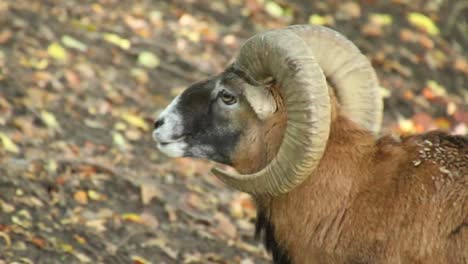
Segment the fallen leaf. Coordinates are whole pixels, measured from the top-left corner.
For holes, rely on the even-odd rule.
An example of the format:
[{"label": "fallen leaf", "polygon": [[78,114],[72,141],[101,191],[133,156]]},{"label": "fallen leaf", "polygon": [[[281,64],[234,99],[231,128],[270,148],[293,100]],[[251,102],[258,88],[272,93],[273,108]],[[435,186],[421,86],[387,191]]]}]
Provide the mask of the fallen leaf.
[{"label": "fallen leaf", "polygon": [[449,102],[447,105],[446,110],[447,115],[451,116],[455,113],[457,109],[457,105],[453,102]]},{"label": "fallen leaf", "polygon": [[29,58],[23,58],[19,60],[21,61],[20,62],[23,66],[33,68],[39,70],[43,70],[47,68],[49,64],[49,62],[47,59]]},{"label": "fallen leaf", "polygon": [[124,213],[126,214],[122,214],[121,216],[123,220],[127,221],[141,224],[142,223],[142,219],[140,215],[133,213]]},{"label": "fallen leaf", "polygon": [[74,249],[72,245],[65,243],[59,243],[59,247],[62,251],[70,253],[73,253]]},{"label": "fallen leaf", "polygon": [[147,131],[149,130],[149,126],[147,122],[141,117],[137,115],[128,112],[124,112],[121,114],[121,118],[129,124]]},{"label": "fallen leaf", "polygon": [[398,121],[398,126],[401,133],[406,134],[411,134],[415,132],[415,127],[414,123],[411,119],[399,118]]},{"label": "fallen leaf", "polygon": [[361,30],[364,35],[372,37],[379,37],[383,35],[383,31],[381,26],[371,23],[366,23],[362,25]]},{"label": "fallen leaf", "polygon": [[50,128],[60,128],[60,126],[54,114],[49,112],[45,110],[42,110],[40,113],[41,120]]},{"label": "fallen leaf", "polygon": [[0,200],[0,207],[1,211],[2,211],[6,213],[10,213],[14,211],[15,211],[15,209],[14,205],[8,203],[1,199]]},{"label": "fallen leaf", "polygon": [[427,49],[433,49],[434,47],[434,43],[431,38],[427,37],[428,36],[421,35],[418,39],[418,43],[423,47]]},{"label": "fallen leaf", "polygon": [[92,190],[88,190],[88,197],[92,200],[96,201],[100,201],[105,200],[105,196],[101,194],[96,191]]},{"label": "fallen leaf", "polygon": [[369,18],[371,23],[376,24],[380,26],[387,26],[392,25],[393,21],[393,19],[391,15],[380,13],[373,13],[372,15],[371,13]]},{"label": "fallen leaf", "polygon": [[461,58],[456,58],[453,66],[455,70],[465,73],[467,76],[468,74],[468,63],[465,59]]},{"label": "fallen leaf", "polygon": [[86,221],[85,225],[88,227],[94,228],[97,232],[103,232],[107,230],[106,225],[106,219],[96,219],[92,220]]},{"label": "fallen leaf", "polygon": [[142,257],[138,256],[133,256],[131,257],[133,264],[149,264],[152,263]]},{"label": "fallen leaf", "polygon": [[68,57],[67,51],[58,43],[57,42],[53,42],[48,46],[47,51],[49,55],[49,56],[58,61],[66,61]]},{"label": "fallen leaf", "polygon": [[13,35],[12,31],[8,30],[2,30],[0,33],[0,44],[4,44],[8,42],[11,38]]},{"label": "fallen leaf", "polygon": [[408,16],[408,21],[414,26],[424,30],[431,35],[438,35],[439,33],[439,29],[433,21],[428,17],[420,13],[415,12],[411,12]]},{"label": "fallen leaf", "polygon": [[450,129],[451,125],[450,121],[446,118],[441,118],[443,117],[435,119],[435,123],[439,129],[448,130]]},{"label": "fallen leaf", "polygon": [[129,129],[125,131],[125,135],[128,139],[133,141],[137,141],[141,139],[142,135],[141,131],[136,129]]},{"label": "fallen leaf", "polygon": [[87,243],[86,239],[83,237],[77,234],[75,234],[74,237],[75,239],[78,243],[83,245]]},{"label": "fallen leaf", "polygon": [[126,140],[125,139],[119,132],[113,131],[112,134],[113,141],[115,145],[116,145],[123,150],[127,149],[129,146]]},{"label": "fallen leaf", "polygon": [[418,35],[412,31],[408,29],[401,29],[400,32],[400,39],[405,42],[416,42],[418,38]]},{"label": "fallen leaf", "polygon": [[142,51],[138,56],[137,62],[141,65],[148,68],[153,69],[159,66],[160,62],[159,58],[154,54],[152,52],[146,51]]},{"label": "fallen leaf", "polygon": [[46,244],[46,241],[43,239],[38,237],[34,237],[31,239],[31,243],[32,243],[38,247],[41,248],[45,248]]},{"label": "fallen leaf", "polygon": [[131,42],[128,40],[119,36],[119,35],[111,33],[104,33],[103,35],[103,39],[108,42],[117,46],[125,50],[128,50],[131,46]]},{"label": "fallen leaf", "polygon": [[11,217],[11,222],[26,229],[31,228],[32,224],[32,222],[30,220],[23,217],[17,214]]},{"label": "fallen leaf", "polygon": [[391,90],[388,89],[384,87],[379,87],[380,95],[381,93],[382,98],[389,98],[391,95]]},{"label": "fallen leaf", "polygon": [[426,87],[430,89],[433,93],[435,96],[442,97],[446,95],[446,90],[442,85],[437,82],[433,80],[428,80],[426,83]]},{"label": "fallen leaf", "polygon": [[92,262],[92,259],[83,253],[79,252],[75,252],[71,253],[81,262],[79,263],[88,263]]},{"label": "fallen leaf", "polygon": [[88,203],[88,197],[85,191],[80,190],[80,191],[75,192],[73,196],[75,201],[83,205]]},{"label": "fallen leaf", "polygon": [[318,25],[332,25],[334,24],[334,20],[333,17],[329,16],[330,15],[323,16],[316,14],[312,14],[314,15],[309,16],[309,24]]},{"label": "fallen leaf", "polygon": [[360,5],[354,2],[348,1],[350,2],[341,3],[338,7],[338,11],[335,18],[340,19],[347,20],[355,18],[359,18],[361,15],[361,9]]},{"label": "fallen leaf", "polygon": [[254,204],[250,196],[244,193],[239,193],[234,196],[230,203],[230,211],[231,215],[237,218],[242,218],[253,219],[256,215],[256,209]]},{"label": "fallen leaf", "polygon": [[284,10],[280,5],[273,1],[267,1],[265,5],[265,11],[269,14],[274,17],[280,18],[280,17],[284,16]]},{"label": "fallen leaf", "polygon": [[87,50],[87,45],[76,39],[68,35],[63,35],[65,36],[62,36],[61,40],[64,45],[70,48],[71,48],[84,52],[88,51]]},{"label": "fallen leaf", "polygon": [[11,152],[17,154],[18,154],[20,150],[18,146],[5,134],[1,132],[0,133],[0,140],[2,143],[3,147],[6,151]]},{"label": "fallen leaf", "polygon": [[2,239],[6,242],[5,243],[6,248],[8,248],[12,245],[10,236],[6,233],[2,231],[0,231],[0,238],[4,238]]}]

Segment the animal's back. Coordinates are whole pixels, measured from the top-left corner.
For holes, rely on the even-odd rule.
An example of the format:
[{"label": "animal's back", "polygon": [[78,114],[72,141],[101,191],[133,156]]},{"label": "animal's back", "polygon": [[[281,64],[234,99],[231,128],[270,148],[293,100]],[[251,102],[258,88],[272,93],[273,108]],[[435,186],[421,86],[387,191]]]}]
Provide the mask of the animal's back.
[{"label": "animal's back", "polygon": [[[362,193],[362,201],[356,200],[358,210],[369,217],[366,218],[379,220],[375,222],[363,222],[360,227],[369,230],[368,237],[362,240],[365,244],[361,245],[361,249],[367,247],[369,252],[379,252],[394,259],[379,259],[383,263],[434,263],[468,263],[468,137],[449,135],[442,132],[434,131],[423,135],[408,137],[399,142],[383,139],[380,145],[374,162],[381,165],[376,165],[375,178]],[[365,208],[359,204],[374,204],[375,207]]]}]

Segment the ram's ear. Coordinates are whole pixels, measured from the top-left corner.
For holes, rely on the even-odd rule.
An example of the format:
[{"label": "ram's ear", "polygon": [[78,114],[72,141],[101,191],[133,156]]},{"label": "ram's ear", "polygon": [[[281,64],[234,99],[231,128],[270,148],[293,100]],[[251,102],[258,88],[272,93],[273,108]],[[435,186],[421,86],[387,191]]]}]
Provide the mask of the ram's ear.
[{"label": "ram's ear", "polygon": [[268,87],[260,86],[248,86],[244,91],[244,95],[247,100],[260,120],[265,120],[270,117],[275,113],[277,109],[277,105],[274,97],[271,91]]}]

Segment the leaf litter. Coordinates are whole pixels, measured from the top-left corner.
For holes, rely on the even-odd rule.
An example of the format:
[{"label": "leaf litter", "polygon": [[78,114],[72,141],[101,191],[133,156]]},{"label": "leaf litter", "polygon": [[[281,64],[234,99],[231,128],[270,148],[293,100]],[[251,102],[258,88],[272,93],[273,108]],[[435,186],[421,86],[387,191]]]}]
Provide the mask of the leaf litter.
[{"label": "leaf litter", "polygon": [[255,204],[248,195],[232,191],[209,172],[213,163],[189,159],[167,159],[157,152],[151,137],[151,124],[158,113],[190,83],[221,71],[245,40],[255,32],[296,23],[307,23],[331,26],[341,31],[360,47],[376,68],[385,102],[384,133],[418,134],[434,128],[465,135],[468,130],[468,67],[466,34],[458,24],[468,23],[464,11],[453,12],[458,1],[447,1],[439,5],[416,6],[409,1],[369,2],[364,5],[354,1],[300,1],[296,2],[248,0],[217,2],[203,0],[198,2],[150,1],[121,2],[113,1],[75,2],[72,6],[65,2],[47,3],[43,1],[8,0],[0,3],[0,117],[0,261],[30,263],[267,263],[271,260],[259,242],[254,239]]}]

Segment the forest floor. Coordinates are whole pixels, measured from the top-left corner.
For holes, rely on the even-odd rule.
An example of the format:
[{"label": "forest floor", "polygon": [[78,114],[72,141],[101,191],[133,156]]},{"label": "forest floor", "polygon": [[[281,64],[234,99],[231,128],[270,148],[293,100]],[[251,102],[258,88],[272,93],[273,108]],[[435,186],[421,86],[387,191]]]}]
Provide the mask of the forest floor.
[{"label": "forest floor", "polygon": [[256,32],[298,23],[322,24],[337,29],[352,40],[369,57],[377,71],[385,98],[384,133],[411,134],[438,128],[459,134],[467,134],[468,112],[468,4],[464,1],[418,1],[410,0],[374,1],[294,1],[244,0],[214,1],[208,0],[140,1],[1,0],[0,5],[0,263],[157,263],[269,263],[269,256],[254,236],[255,207],[248,195],[230,190],[209,173],[212,163],[190,159],[167,159],[157,151],[151,137],[152,120],[176,95],[191,83],[221,71],[245,40]]}]

